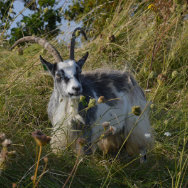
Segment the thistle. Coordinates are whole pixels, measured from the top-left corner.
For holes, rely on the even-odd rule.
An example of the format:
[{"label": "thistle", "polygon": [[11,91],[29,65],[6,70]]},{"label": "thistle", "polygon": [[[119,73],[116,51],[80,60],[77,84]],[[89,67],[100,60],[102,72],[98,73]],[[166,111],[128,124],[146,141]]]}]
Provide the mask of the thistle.
[{"label": "thistle", "polygon": [[103,124],[102,125],[105,131],[109,128],[110,124],[110,122],[103,122]]},{"label": "thistle", "polygon": [[35,140],[38,146],[43,146],[49,143],[51,139],[49,136],[47,136],[40,131],[38,130],[34,131],[34,133],[33,131],[32,136]]},{"label": "thistle", "polygon": [[177,71],[173,71],[172,74],[172,78],[176,78],[178,74],[178,72]]},{"label": "thistle", "polygon": [[82,147],[86,144],[86,140],[83,138],[78,138],[77,140],[78,144]]},{"label": "thistle", "polygon": [[2,147],[2,149],[0,153],[0,175],[1,173],[5,168],[6,166],[6,162],[8,159],[8,157],[16,153],[15,151],[8,151],[8,148],[11,146],[12,142],[10,139],[6,139],[6,135],[3,133],[0,134],[0,139]]},{"label": "thistle", "polygon": [[80,97],[80,102],[82,103],[83,107],[87,106],[87,104],[86,97],[82,95]]},{"label": "thistle", "polygon": [[161,73],[161,74],[158,75],[157,80],[158,84],[162,84],[167,80],[167,76],[166,75]]},{"label": "thistle", "polygon": [[18,55],[23,55],[23,49],[22,48],[18,48]]},{"label": "thistle", "polygon": [[100,104],[100,103],[104,103],[105,101],[105,100],[104,96],[101,96],[99,97],[97,102]]},{"label": "thistle", "polygon": [[38,130],[37,130],[32,133],[32,137],[33,137],[37,145],[38,146],[39,146],[38,160],[37,161],[35,172],[33,179],[33,188],[35,188],[38,184],[40,180],[40,177],[37,183],[36,182],[37,175],[39,164],[41,154],[42,150],[42,146],[43,146],[49,143],[51,139],[49,136],[47,136],[40,131]]},{"label": "thistle", "polygon": [[140,107],[141,106],[133,106],[132,109],[132,113],[137,116],[139,116],[140,115],[142,111]]},{"label": "thistle", "polygon": [[78,30],[75,32],[75,36],[78,37],[80,34],[80,30]]},{"label": "thistle", "polygon": [[92,98],[94,99],[90,99],[89,101],[88,108],[91,108],[95,106],[96,104],[96,99]]}]

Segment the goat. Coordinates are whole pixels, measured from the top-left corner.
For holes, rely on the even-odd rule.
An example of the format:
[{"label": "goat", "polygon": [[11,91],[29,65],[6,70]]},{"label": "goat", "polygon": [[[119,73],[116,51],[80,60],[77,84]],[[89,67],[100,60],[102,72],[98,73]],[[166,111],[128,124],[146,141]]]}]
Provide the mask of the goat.
[{"label": "goat", "polygon": [[[49,43],[44,39],[32,36],[27,36],[22,38],[15,42],[11,49],[20,43],[25,42],[35,42],[42,46],[51,54],[52,54],[56,62],[53,64],[47,61],[40,56],[41,63],[46,66],[54,81],[54,88],[48,104],[48,115],[53,127],[51,143],[51,148],[55,153],[71,145],[77,152],[78,146],[76,140],[80,137],[84,138],[87,142],[84,148],[84,152],[87,153],[94,152],[97,147],[105,153],[118,150],[126,138],[126,149],[129,155],[142,153],[141,154],[145,155],[146,149],[153,143],[153,138],[149,118],[148,110],[144,93],[133,77],[128,71],[104,70],[101,69],[89,72],[82,72],[82,68],[88,57],[88,51],[80,60],[76,61],[74,57],[74,53],[76,34],[77,31],[81,32],[87,41],[86,35],[82,28],[76,28],[72,35],[70,50],[70,59],[64,61],[57,50]],[[85,107],[83,103],[79,101],[81,95],[85,97],[86,104],[88,105],[91,99],[97,100],[101,95],[105,99],[105,103],[98,103],[91,108]],[[143,113],[140,117],[130,113],[133,106],[137,106],[136,105],[141,107]],[[106,124],[107,131],[104,131],[103,122],[110,122]],[[104,137],[100,136],[106,133]],[[146,134],[151,136],[146,136]]]}]

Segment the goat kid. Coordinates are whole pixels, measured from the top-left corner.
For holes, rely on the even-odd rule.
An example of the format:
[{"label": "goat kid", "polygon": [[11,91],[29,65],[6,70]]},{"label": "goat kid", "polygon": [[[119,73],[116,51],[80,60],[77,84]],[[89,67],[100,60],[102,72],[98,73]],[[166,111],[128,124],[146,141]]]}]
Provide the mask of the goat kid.
[{"label": "goat kid", "polygon": [[[145,97],[143,92],[131,74],[128,72],[105,70],[98,70],[90,72],[82,72],[82,68],[88,56],[88,51],[78,62],[74,58],[74,51],[76,35],[77,31],[81,32],[87,41],[85,32],[80,27],[74,30],[72,35],[70,51],[70,59],[64,61],[56,49],[44,39],[32,36],[27,36],[22,38],[15,42],[11,49],[20,43],[25,42],[34,42],[44,47],[54,58],[57,63],[53,64],[47,61],[40,56],[40,60],[48,69],[54,81],[54,88],[48,106],[48,115],[53,127],[51,143],[51,148],[55,153],[71,145],[78,152],[79,145],[76,141],[80,137],[81,137],[88,141],[84,148],[84,152],[88,153],[96,151],[97,146],[105,153],[113,151],[117,151],[126,139],[126,149],[129,155],[137,154],[141,153],[145,160],[146,149],[151,146],[153,139]],[[86,107],[80,101],[80,96],[84,95],[87,104],[93,99],[98,100],[99,96],[104,96],[106,102],[95,105],[91,108]],[[140,106],[143,112],[141,116],[137,116],[131,113],[132,106]],[[104,132],[103,122],[107,122]]]}]

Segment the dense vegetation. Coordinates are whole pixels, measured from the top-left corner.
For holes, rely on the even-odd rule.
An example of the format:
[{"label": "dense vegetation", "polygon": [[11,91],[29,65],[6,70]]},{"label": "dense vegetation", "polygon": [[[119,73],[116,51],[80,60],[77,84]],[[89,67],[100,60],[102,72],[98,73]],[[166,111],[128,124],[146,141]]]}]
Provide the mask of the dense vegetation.
[{"label": "dense vegetation", "polygon": [[[146,93],[147,98],[151,103],[151,123],[155,133],[155,144],[151,151],[148,151],[148,164],[139,164],[139,156],[128,158],[123,150],[117,159],[110,155],[104,156],[98,152],[92,156],[77,156],[69,150],[63,151],[60,156],[55,156],[51,153],[49,145],[43,146],[41,159],[38,170],[38,178],[42,174],[38,187],[62,187],[69,176],[70,178],[66,186],[75,187],[108,187],[112,188],[125,187],[171,187],[176,188],[187,187],[188,183],[187,163],[188,159],[188,52],[188,30],[187,5],[186,1],[145,1],[128,0],[120,2],[114,7],[113,12],[109,17],[101,18],[101,12],[97,10],[95,21],[102,19],[102,28],[97,29],[97,23],[91,24],[88,30],[88,36],[92,33],[93,39],[76,50],[76,57],[81,56],[87,49],[91,53],[83,69],[90,70],[102,67],[108,67],[121,70],[130,69]],[[14,182],[20,187],[33,187],[31,178],[34,174],[36,161],[36,145],[30,134],[38,128],[50,136],[51,126],[47,116],[46,108],[53,86],[53,81],[45,72],[39,61],[40,54],[50,61],[55,61],[39,46],[33,43],[31,46],[25,45],[23,53],[17,53],[18,48],[11,52],[1,44],[0,52],[0,131],[12,140],[12,145],[7,149],[16,151],[15,156],[9,156],[0,168],[0,187],[11,187]],[[68,48],[52,39],[51,43],[59,50],[64,58],[68,57]],[[79,19],[89,18],[87,10],[81,12]],[[70,174],[77,160],[76,170]],[[48,162],[44,161],[42,157],[48,157]],[[97,6],[92,6],[91,10],[95,11]]]},{"label": "dense vegetation", "polygon": [[[5,39],[10,38],[8,43],[12,43],[24,36],[32,35],[41,36],[45,34],[47,38],[57,36],[60,31],[59,27],[62,17],[62,8],[57,6],[58,4],[56,0],[40,0],[36,1],[26,0],[22,0],[24,3],[24,11],[25,9],[29,9],[31,13],[28,15],[24,15],[23,16],[22,11],[17,15],[14,18],[15,12],[14,5],[12,0],[0,0],[0,18],[1,18],[0,22],[1,26],[0,25],[1,38]],[[18,15],[22,15],[22,16],[21,20],[17,22],[15,27],[11,28],[10,34],[7,34],[7,30],[9,29],[11,24]]]}]

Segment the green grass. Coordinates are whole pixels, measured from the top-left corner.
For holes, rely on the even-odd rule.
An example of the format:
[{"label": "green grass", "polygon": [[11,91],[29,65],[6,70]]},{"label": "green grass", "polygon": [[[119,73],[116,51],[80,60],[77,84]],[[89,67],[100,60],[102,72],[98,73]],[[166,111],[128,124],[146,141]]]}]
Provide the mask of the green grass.
[{"label": "green grass", "polygon": [[[72,187],[108,187],[112,188],[125,187],[142,187],[146,188],[155,187],[168,187],[179,188],[187,185],[188,177],[187,169],[188,155],[188,145],[187,141],[188,131],[188,36],[188,22],[183,20],[185,13],[185,7],[177,5],[176,9],[169,14],[167,21],[163,20],[160,23],[156,22],[156,13],[147,9],[148,3],[140,3],[135,15],[131,17],[130,14],[133,1],[126,1],[125,8],[120,13],[116,14],[109,24],[106,24],[105,28],[102,32],[102,38],[98,37],[94,40],[88,43],[81,49],[76,50],[76,58],[89,49],[90,55],[84,69],[90,70],[102,67],[108,67],[122,70],[128,67],[133,73],[143,89],[150,89],[146,93],[148,101],[153,103],[150,115],[151,119],[151,123],[155,133],[155,143],[152,149],[148,154],[148,163],[144,164],[139,164],[139,159],[135,157],[128,158],[123,151],[118,159],[112,164],[113,155],[104,157],[98,152],[93,156],[84,156],[77,169],[76,174],[72,177],[68,183]],[[16,183],[21,187],[32,187],[32,183],[31,178],[34,174],[34,169],[36,150],[36,146],[34,141],[31,136],[31,132],[36,129],[40,129],[48,135],[50,135],[51,125],[48,119],[46,109],[53,86],[53,81],[44,71],[39,60],[39,55],[47,56],[38,45],[34,44],[28,47],[25,47],[23,55],[18,55],[15,50],[11,52],[1,46],[0,51],[0,132],[4,132],[13,143],[10,149],[16,151],[16,155],[7,159],[6,166],[0,176],[0,187],[11,187],[12,183]],[[52,154],[48,145],[43,147],[42,157],[48,156],[49,160],[46,172],[39,183],[39,187],[62,187],[73,167],[77,158],[70,150],[63,151],[61,156],[56,156]],[[67,48],[62,49],[55,41],[51,42],[60,50],[65,60],[68,56]],[[44,165],[43,160],[41,160],[38,174],[41,175]],[[158,76],[161,74],[165,76],[163,83],[160,83]],[[110,43],[109,39],[110,34],[115,36],[115,41]],[[164,136],[165,132],[170,132],[171,136]],[[173,71],[177,71],[176,76],[172,76]],[[47,59],[53,61],[52,57],[47,57]]]}]

